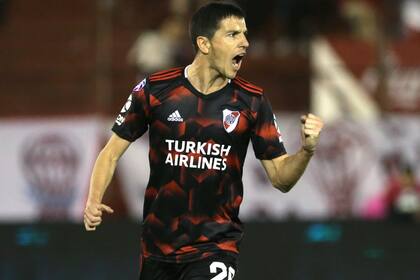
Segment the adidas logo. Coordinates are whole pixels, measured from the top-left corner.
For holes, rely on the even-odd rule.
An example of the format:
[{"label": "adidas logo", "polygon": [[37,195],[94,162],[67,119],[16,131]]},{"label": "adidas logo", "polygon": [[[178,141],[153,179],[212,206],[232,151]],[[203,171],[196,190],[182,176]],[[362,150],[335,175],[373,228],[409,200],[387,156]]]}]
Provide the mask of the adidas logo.
[{"label": "adidas logo", "polygon": [[178,110],[174,111],[173,113],[169,115],[167,119],[168,121],[177,122],[183,122],[183,119],[180,114]]}]

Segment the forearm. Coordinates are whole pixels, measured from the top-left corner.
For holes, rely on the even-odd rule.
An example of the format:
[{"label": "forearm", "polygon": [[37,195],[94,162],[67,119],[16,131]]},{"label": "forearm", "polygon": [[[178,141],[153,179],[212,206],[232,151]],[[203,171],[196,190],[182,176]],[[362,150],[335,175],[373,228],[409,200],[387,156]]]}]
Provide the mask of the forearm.
[{"label": "forearm", "polygon": [[274,162],[275,171],[271,179],[273,186],[277,188],[283,192],[288,192],[297,182],[303,174],[313,154],[302,149],[295,154],[289,156],[278,162]]},{"label": "forearm", "polygon": [[114,158],[103,150],[99,155],[95,163],[92,174],[90,182],[90,187],[89,192],[88,201],[93,201],[98,203],[102,201],[103,196],[113,176],[117,163],[118,159]]},{"label": "forearm", "polygon": [[275,187],[284,192],[288,192],[297,182],[303,174],[310,160],[316,149],[316,146],[318,142],[320,133],[323,127],[323,123],[320,118],[312,114],[310,114],[301,116],[301,121],[302,125],[301,129],[302,141],[302,147],[296,154],[289,156],[290,155],[285,155],[269,160],[263,160],[262,163],[274,187]]}]

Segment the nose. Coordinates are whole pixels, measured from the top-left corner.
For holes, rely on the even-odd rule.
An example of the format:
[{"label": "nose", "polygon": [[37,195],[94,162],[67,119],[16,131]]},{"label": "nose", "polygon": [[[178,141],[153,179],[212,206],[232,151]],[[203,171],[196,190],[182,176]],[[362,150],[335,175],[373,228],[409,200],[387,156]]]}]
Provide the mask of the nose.
[{"label": "nose", "polygon": [[242,34],[241,47],[242,47],[246,49],[249,47],[249,43],[247,39],[245,34]]}]

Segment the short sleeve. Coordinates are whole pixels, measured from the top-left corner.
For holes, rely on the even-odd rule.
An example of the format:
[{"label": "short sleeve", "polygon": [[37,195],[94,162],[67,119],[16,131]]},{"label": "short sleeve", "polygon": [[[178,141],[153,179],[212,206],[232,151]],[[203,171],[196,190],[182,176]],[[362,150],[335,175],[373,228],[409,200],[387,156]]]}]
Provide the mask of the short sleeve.
[{"label": "short sleeve", "polygon": [[128,141],[132,142],[139,138],[147,131],[149,123],[149,107],[148,86],[147,81],[148,80],[144,79],[133,89],[121,111],[117,117],[112,129],[118,136]]},{"label": "short sleeve", "polygon": [[251,136],[251,140],[256,158],[263,160],[269,160],[275,158],[284,154],[287,154],[282,140],[281,133],[278,127],[275,116],[272,111],[271,105],[267,99],[263,96],[260,103],[257,113],[256,120]]}]

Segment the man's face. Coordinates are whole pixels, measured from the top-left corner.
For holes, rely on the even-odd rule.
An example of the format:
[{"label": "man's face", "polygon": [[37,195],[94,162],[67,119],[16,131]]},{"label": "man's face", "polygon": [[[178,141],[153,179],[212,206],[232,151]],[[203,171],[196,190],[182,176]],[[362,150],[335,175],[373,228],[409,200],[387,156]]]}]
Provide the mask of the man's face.
[{"label": "man's face", "polygon": [[217,71],[222,75],[232,80],[236,75],[241,66],[242,60],[249,45],[246,37],[247,31],[245,20],[244,18],[233,17],[229,17],[222,20],[219,24],[219,28],[211,39],[210,42],[211,47],[209,53],[209,59],[211,67]]}]

